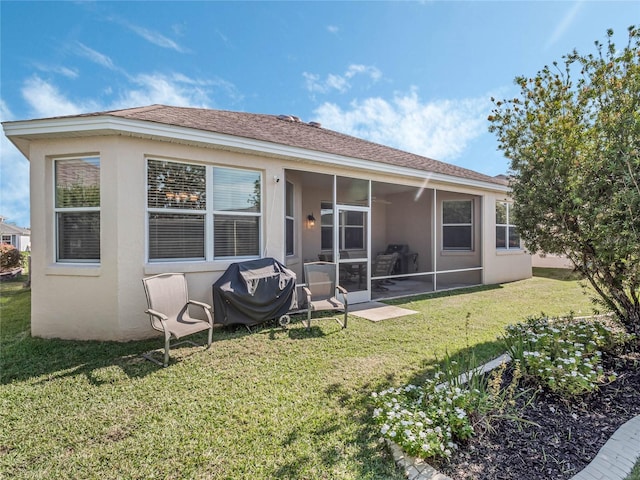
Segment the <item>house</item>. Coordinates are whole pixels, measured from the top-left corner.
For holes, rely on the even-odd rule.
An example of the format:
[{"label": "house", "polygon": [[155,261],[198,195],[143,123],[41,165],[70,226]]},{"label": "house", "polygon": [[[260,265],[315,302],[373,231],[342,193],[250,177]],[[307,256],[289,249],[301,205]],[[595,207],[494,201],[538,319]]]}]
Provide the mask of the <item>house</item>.
[{"label": "house", "polygon": [[[35,248],[32,253],[32,333],[37,336],[76,339],[130,340],[154,335],[144,311],[146,306],[141,277],[171,271],[186,272],[191,296],[211,303],[211,287],[231,263],[262,257],[275,257],[297,273],[299,284],[303,282],[303,263],[321,258],[336,259],[351,303],[400,295],[522,279],[531,276],[531,261],[510,221],[510,196],[504,180],[332,131],[290,115],[271,115],[154,105],[139,108],[3,123],[5,134],[30,161],[31,225]],[[374,273],[378,253],[395,250],[400,257],[392,272]]]},{"label": "house", "polygon": [[30,230],[6,223],[6,217],[0,216],[0,243],[9,244],[14,246],[20,251],[30,251]]}]

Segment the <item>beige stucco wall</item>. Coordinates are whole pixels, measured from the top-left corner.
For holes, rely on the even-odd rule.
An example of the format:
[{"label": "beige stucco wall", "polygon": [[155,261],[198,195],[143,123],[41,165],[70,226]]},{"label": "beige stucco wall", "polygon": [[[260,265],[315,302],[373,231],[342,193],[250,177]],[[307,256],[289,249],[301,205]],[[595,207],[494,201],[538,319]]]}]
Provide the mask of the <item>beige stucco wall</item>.
[{"label": "beige stucco wall", "polygon": [[[233,261],[147,263],[146,258],[146,158],[153,158],[256,169],[263,173],[263,254],[287,263],[301,278],[303,261],[315,259],[320,249],[320,201],[332,200],[326,188],[312,189],[306,184],[302,195],[301,171],[311,171],[321,174],[365,178],[380,182],[399,183],[421,188],[422,179],[356,171],[343,168],[174,143],[119,136],[98,136],[52,140],[34,140],[30,146],[31,176],[32,278],[32,333],[37,336],[77,339],[126,340],[145,338],[156,334],[150,327],[145,313],[146,301],[141,281],[144,276],[174,271],[187,273],[190,294],[192,298],[212,303],[211,286]],[[98,155],[100,159],[101,187],[101,261],[99,265],[56,264],[54,248],[53,175],[53,159],[68,156]],[[431,183],[428,187],[438,189],[438,202],[445,198],[474,195],[477,218],[487,218],[486,228],[478,227],[474,251],[466,255],[448,255],[438,249],[438,269],[463,267],[482,263],[484,267],[484,283],[493,283],[525,278],[531,274],[531,258],[522,252],[504,254],[495,250],[495,194],[467,187]],[[424,190],[430,193],[417,202],[394,202],[372,208],[372,255],[390,243],[408,243],[420,253],[420,269],[425,272],[432,268],[431,235],[432,190]],[[284,218],[285,178],[292,182],[296,191],[294,210],[296,217],[296,255],[285,259],[284,244],[285,222]],[[318,221],[312,231],[306,228],[304,221],[312,211]],[[410,205],[411,211],[396,211],[394,205]],[[407,225],[406,220],[424,219]]]},{"label": "beige stucco wall", "polygon": [[[150,157],[231,166],[245,166],[263,172],[263,200],[264,254],[282,260],[284,252],[284,220],[281,214],[268,216],[266,205],[275,212],[283,212],[284,181],[275,182],[273,177],[284,178],[283,166],[272,160],[230,152],[123,137],[112,136],[80,139],[34,142],[31,147],[31,201],[33,246],[32,259],[32,333],[37,336],[83,339],[123,340],[144,338],[155,334],[145,313],[146,301],[141,281],[143,276],[172,271],[187,272],[190,297],[212,303],[211,285],[226,269],[232,261],[146,263],[145,243],[146,205],[146,159]],[[53,177],[53,159],[68,156],[90,155],[100,156],[101,188],[101,265],[56,264],[54,248]]]},{"label": "beige stucco wall", "polygon": [[484,266],[482,283],[487,284],[495,284],[513,281],[531,277],[532,273],[531,255],[523,246],[523,250],[512,250],[496,249],[495,206],[497,201],[504,201],[508,198],[503,194],[486,193],[483,202],[483,213],[487,219],[485,230],[482,232],[484,248],[483,253],[483,264]]}]

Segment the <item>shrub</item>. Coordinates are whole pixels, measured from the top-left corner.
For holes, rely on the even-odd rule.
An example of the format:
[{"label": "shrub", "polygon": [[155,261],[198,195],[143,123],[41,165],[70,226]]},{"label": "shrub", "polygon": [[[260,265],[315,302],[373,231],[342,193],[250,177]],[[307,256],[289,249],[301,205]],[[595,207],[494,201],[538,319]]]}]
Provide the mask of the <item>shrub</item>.
[{"label": "shrub", "polygon": [[21,256],[20,251],[16,249],[13,245],[7,244],[0,244],[0,270],[3,271],[21,267]]},{"label": "shrub", "polygon": [[456,442],[471,437],[474,432],[469,416],[470,405],[474,402],[472,391],[451,385],[441,388],[436,387],[437,374],[436,379],[427,381],[421,386],[409,385],[399,388],[391,388],[372,394],[376,407],[374,411],[374,419],[381,425],[380,432],[382,436],[396,443],[407,453],[422,458],[434,458],[449,457],[454,449],[459,448]]},{"label": "shrub", "polygon": [[[606,381],[602,365],[602,353],[612,351],[633,337],[623,332],[617,332],[601,323],[583,320],[548,318],[541,316],[529,318],[525,323],[508,326],[504,340],[511,357],[520,361],[528,375],[544,387],[562,395],[573,396],[594,391],[600,383]],[[616,374],[612,374],[607,380],[613,380]]]}]

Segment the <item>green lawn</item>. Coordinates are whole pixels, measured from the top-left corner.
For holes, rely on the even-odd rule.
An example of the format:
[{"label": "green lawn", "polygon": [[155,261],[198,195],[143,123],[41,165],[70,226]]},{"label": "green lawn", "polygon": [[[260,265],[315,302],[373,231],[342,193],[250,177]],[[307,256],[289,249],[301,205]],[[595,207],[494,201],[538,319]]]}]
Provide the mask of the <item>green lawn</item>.
[{"label": "green lawn", "polygon": [[400,385],[432,374],[435,354],[441,358],[446,350],[455,355],[469,345],[485,360],[502,352],[497,338],[505,325],[535,314],[590,314],[591,306],[576,280],[547,275],[503,285],[482,287],[392,302],[419,312],[415,315],[374,323],[351,316],[347,331],[330,319],[315,321],[309,332],[297,321],[286,330],[267,325],[251,335],[243,329],[217,329],[211,350],[184,348],[173,351],[173,362],[165,370],[139,358],[140,353],[161,345],[161,340],[125,343],[46,340],[29,337],[29,291],[19,281],[0,283],[1,348],[0,415],[0,478],[48,479],[53,478],[96,479],[128,478],[303,479],[403,479],[378,438],[376,428],[370,418],[369,394],[390,384]]},{"label": "green lawn", "polygon": [[627,476],[626,480],[640,480],[640,459],[638,459],[632,471],[628,477]]}]

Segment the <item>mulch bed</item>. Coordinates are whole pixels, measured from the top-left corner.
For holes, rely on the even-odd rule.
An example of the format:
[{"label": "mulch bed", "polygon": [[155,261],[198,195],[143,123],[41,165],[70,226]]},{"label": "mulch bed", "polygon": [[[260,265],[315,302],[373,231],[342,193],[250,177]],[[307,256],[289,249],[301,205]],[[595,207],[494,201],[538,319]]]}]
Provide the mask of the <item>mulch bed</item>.
[{"label": "mulch bed", "polygon": [[605,372],[615,371],[619,377],[614,381],[601,387],[597,392],[582,396],[569,402],[556,395],[539,391],[533,401],[526,407],[523,400],[518,400],[517,407],[523,409],[516,415],[527,422],[521,422],[505,419],[494,420],[488,430],[477,435],[460,448],[448,462],[433,465],[438,470],[454,479],[492,479],[567,480],[587,466],[614,432],[623,424],[640,413],[640,353],[627,353],[614,357],[603,357]]}]

